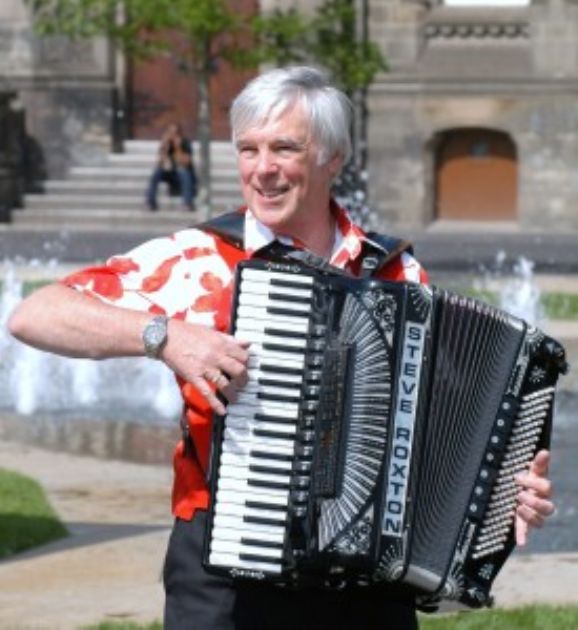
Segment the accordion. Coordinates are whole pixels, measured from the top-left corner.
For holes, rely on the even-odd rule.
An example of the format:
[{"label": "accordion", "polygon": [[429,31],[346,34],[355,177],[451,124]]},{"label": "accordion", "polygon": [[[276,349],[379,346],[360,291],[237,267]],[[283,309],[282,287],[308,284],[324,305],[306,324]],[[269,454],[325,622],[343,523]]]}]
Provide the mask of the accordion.
[{"label": "accordion", "polygon": [[237,337],[251,342],[248,384],[215,422],[211,471],[211,503],[205,538],[204,563],[208,570],[227,576],[275,581],[284,584],[384,583],[427,601],[455,600],[473,608],[490,603],[491,584],[514,546],[514,521],[517,491],[514,476],[527,468],[538,449],[549,444],[556,380],[566,367],[563,347],[538,329],[490,305],[443,290],[414,284],[350,278],[289,262],[246,261],[238,266],[232,316],[232,333]]}]

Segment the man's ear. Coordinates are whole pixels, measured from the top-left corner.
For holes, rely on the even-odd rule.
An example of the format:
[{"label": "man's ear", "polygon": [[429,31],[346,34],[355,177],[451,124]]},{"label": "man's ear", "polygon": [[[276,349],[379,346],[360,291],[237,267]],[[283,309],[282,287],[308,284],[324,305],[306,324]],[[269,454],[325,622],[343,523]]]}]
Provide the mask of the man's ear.
[{"label": "man's ear", "polygon": [[329,161],[329,171],[333,180],[336,178],[344,166],[343,161],[343,155],[338,151]]}]

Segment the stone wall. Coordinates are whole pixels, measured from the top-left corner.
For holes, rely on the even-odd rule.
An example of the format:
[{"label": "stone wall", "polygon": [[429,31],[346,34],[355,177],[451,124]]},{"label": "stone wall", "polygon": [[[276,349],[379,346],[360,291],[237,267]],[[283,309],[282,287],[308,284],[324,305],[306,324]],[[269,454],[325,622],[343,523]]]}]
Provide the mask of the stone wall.
[{"label": "stone wall", "polygon": [[113,118],[114,68],[109,45],[104,40],[86,41],[71,41],[61,36],[39,37],[33,30],[31,16],[23,0],[5,0],[0,6],[0,90],[17,93],[26,118],[27,150],[34,158],[37,174],[31,174],[32,180],[40,176],[40,172],[50,176],[62,176],[72,161],[88,164],[103,160],[111,145],[111,122]]}]

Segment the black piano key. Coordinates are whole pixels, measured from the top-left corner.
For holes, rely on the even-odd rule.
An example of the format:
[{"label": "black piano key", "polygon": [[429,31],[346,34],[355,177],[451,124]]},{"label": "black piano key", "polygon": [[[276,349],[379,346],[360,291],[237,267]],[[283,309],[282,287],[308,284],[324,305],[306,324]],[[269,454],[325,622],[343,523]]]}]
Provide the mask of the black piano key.
[{"label": "black piano key", "polygon": [[280,424],[288,424],[295,425],[298,419],[294,418],[289,418],[281,416],[277,416],[269,414],[257,413],[253,415],[254,420],[259,421],[275,423]]},{"label": "black piano key", "polygon": [[263,458],[275,460],[280,461],[292,461],[294,456],[290,455],[285,455],[278,453],[273,453],[265,451],[252,450],[248,452],[250,456],[256,458]]},{"label": "black piano key", "polygon": [[308,337],[307,333],[300,332],[288,330],[284,330],[279,328],[265,327],[262,332],[269,335],[283,338],[302,339],[307,339]]},{"label": "black piano key", "polygon": [[258,509],[273,511],[286,512],[286,506],[277,504],[268,503],[263,501],[253,500],[247,500],[244,504],[247,508]]},{"label": "black piano key", "polygon": [[271,277],[269,281],[269,285],[290,288],[306,290],[311,288],[312,284],[293,281],[286,279]]},{"label": "black piano key", "polygon": [[277,558],[268,557],[254,554],[246,553],[239,553],[239,560],[243,561],[265,563],[275,565],[281,565],[281,560]]},{"label": "black piano key", "polygon": [[284,440],[293,442],[295,438],[293,435],[289,434],[272,431],[268,430],[256,429],[253,431],[253,435],[257,437],[266,437]]},{"label": "black piano key", "polygon": [[288,381],[280,380],[272,378],[258,378],[257,381],[258,384],[264,387],[268,386],[273,387],[283,387],[281,388],[300,390],[302,386],[301,382]]},{"label": "black piano key", "polygon": [[290,473],[287,469],[277,468],[255,464],[249,464],[249,471],[257,473],[262,473],[276,475],[284,477],[288,477]]},{"label": "black piano key", "polygon": [[298,376],[303,376],[305,371],[301,368],[296,368],[288,367],[280,365],[276,365],[270,364],[264,362],[259,365],[258,369],[262,372],[268,372]]},{"label": "black piano key", "polygon": [[284,302],[289,302],[300,303],[305,305],[310,304],[312,300],[312,296],[301,296],[282,293],[273,292],[269,292],[267,296],[271,300],[278,300]]},{"label": "black piano key", "polygon": [[301,311],[294,310],[277,307],[267,307],[267,312],[272,315],[280,315],[288,317],[292,317],[302,319],[308,318],[308,314],[305,310]]},{"label": "black piano key", "polygon": [[271,489],[283,490],[287,490],[290,488],[290,484],[287,482],[281,482],[253,479],[249,478],[247,481],[247,485],[255,487]]},{"label": "black piano key", "polygon": [[259,400],[279,402],[298,403],[301,399],[300,395],[296,394],[291,395],[287,394],[278,394],[261,392],[257,392],[257,396],[256,396]]},{"label": "black piano key", "polygon": [[261,347],[266,350],[285,353],[292,354],[297,354],[304,355],[305,352],[303,348],[274,343],[268,342],[264,342]]},{"label": "black piano key", "polygon": [[240,543],[246,545],[256,546],[264,548],[279,549],[283,549],[284,545],[281,543],[258,539],[254,538],[242,537],[240,539]]},{"label": "black piano key", "polygon": [[243,522],[248,523],[260,524],[264,525],[285,526],[286,522],[286,519],[275,519],[262,517],[252,516],[243,516]]}]

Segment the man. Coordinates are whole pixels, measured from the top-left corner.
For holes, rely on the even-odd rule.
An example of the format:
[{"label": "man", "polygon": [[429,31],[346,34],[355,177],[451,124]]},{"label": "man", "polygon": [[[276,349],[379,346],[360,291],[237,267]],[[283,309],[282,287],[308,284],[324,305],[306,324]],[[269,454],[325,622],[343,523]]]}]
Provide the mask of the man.
[{"label": "man", "polygon": [[[234,101],[230,115],[246,209],[240,210],[245,242],[241,248],[204,230],[192,229],[145,243],[126,255],[110,259],[104,267],[81,271],[65,279],[64,283],[42,289],[22,303],[9,321],[12,334],[38,348],[71,356],[100,358],[149,354],[165,362],[178,378],[185,406],[185,440],[176,448],[173,508],[176,519],[167,554],[164,577],[167,596],[165,627],[171,629],[350,628],[416,628],[413,603],[386,595],[381,587],[347,587],[342,590],[285,589],[260,583],[235,583],[207,574],[201,566],[202,541],[208,497],[206,477],[213,412],[225,413],[218,392],[231,402],[246,382],[250,346],[226,334],[231,303],[232,275],[237,262],[262,253],[274,240],[307,251],[356,276],[359,272],[366,236],[330,198],[331,183],[350,154],[350,104],[344,95],[329,84],[323,74],[311,68],[298,67],[270,71],[252,81]],[[553,508],[547,478],[548,452],[541,452],[529,473],[521,481],[518,540],[524,543],[527,525],[540,525]],[[381,270],[379,277],[391,280],[425,282],[427,277],[417,261],[404,251]]]},{"label": "man", "polygon": [[196,175],[192,158],[192,147],[190,141],[184,137],[180,125],[172,122],[167,128],[162,137],[160,143],[157,162],[149,181],[146,197],[148,208],[152,211],[158,210],[157,199],[157,190],[160,183],[164,182],[168,183],[171,194],[181,194],[185,208],[190,211],[194,210],[194,199],[196,195]]}]

